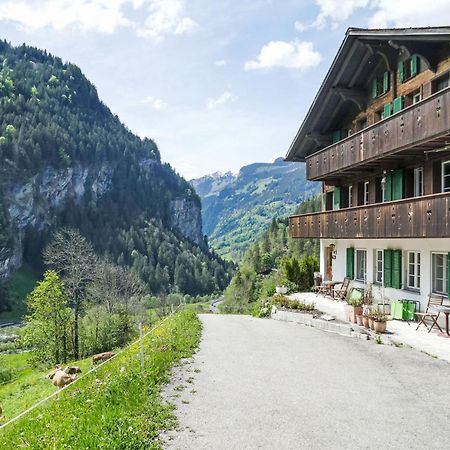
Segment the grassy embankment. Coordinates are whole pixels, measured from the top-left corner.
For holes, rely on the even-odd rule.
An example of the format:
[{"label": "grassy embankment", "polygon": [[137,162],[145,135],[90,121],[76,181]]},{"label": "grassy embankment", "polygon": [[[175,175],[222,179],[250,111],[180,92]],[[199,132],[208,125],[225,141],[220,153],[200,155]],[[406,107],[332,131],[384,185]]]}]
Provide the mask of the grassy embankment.
[{"label": "grassy embankment", "polygon": [[[175,418],[170,407],[161,403],[159,393],[160,385],[167,380],[169,368],[181,358],[190,356],[199,342],[201,326],[192,308],[171,317],[145,339],[145,371],[141,374],[139,356],[139,344],[131,347],[95,372],[80,380],[27,415],[0,431],[1,449],[33,448],[48,449],[58,448],[63,449],[97,448],[118,449],[141,449],[160,448],[158,437],[160,430],[169,428],[174,425]],[[55,389],[47,384],[41,391],[39,399]],[[38,386],[43,374],[28,375],[35,379]],[[16,412],[27,406],[23,404],[15,407]],[[79,363],[89,366],[90,362],[85,360]]]}]

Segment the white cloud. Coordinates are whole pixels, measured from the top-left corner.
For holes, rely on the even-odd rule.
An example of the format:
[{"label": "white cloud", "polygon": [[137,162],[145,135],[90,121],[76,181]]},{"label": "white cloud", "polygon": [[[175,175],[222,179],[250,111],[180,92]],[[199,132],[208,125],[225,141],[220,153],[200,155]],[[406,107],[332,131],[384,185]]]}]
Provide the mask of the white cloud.
[{"label": "white cloud", "polygon": [[322,57],[320,53],[315,51],[311,42],[307,42],[293,41],[289,42],[281,41],[272,41],[263,46],[257,59],[245,62],[245,70],[252,70],[279,67],[302,70],[315,67],[322,61]]},{"label": "white cloud", "polygon": [[84,31],[94,30],[104,33],[112,33],[118,28],[124,26],[130,26],[131,22],[123,15],[122,7],[127,0],[61,0],[57,1],[47,0],[42,1],[32,0],[7,0],[0,3],[0,21],[7,21],[15,23],[20,29],[31,31],[46,27],[50,27],[56,30],[62,30],[71,27]]},{"label": "white cloud", "polygon": [[[450,17],[450,4],[449,0],[433,0],[432,7],[426,8],[423,1],[414,0],[314,0],[319,8],[319,12],[311,26],[319,29],[323,29],[330,25],[334,29],[341,23],[347,20],[356,10],[365,8],[369,15],[368,26],[372,28],[426,26],[447,25],[447,18]],[[296,29],[298,23],[303,26],[300,22],[295,22]]]},{"label": "white cloud", "polygon": [[228,91],[223,92],[219,97],[215,98],[208,98],[206,102],[206,106],[208,110],[211,110],[224,105],[231,102],[235,101],[237,98],[234,94]]},{"label": "white cloud", "polygon": [[[198,26],[194,20],[184,14],[184,0],[44,0],[0,0],[0,21],[12,22],[21,30],[32,31],[44,28],[52,28],[59,31],[69,28],[85,31],[91,31],[110,34],[122,27],[129,27],[135,30],[138,36],[149,38],[156,42],[160,42],[168,35],[182,35],[194,31]],[[130,7],[144,14],[145,20],[138,21],[127,16]]]},{"label": "white cloud", "polygon": [[369,26],[374,28],[395,27],[432,26],[444,25],[448,25],[450,14],[450,0],[433,0],[427,7],[423,1],[413,0],[397,0],[393,1],[379,0],[374,0],[373,3],[375,10],[369,21]]},{"label": "white cloud", "polygon": [[149,95],[143,100],[143,103],[151,106],[153,109],[157,110],[161,110],[167,108],[168,104],[162,100]]},{"label": "white cloud", "polygon": [[227,65],[227,61],[223,59],[221,60],[215,61],[215,65],[219,67],[221,67]]},{"label": "white cloud", "polygon": [[184,2],[181,0],[150,0],[148,7],[149,14],[145,20],[143,26],[137,29],[137,35],[148,38],[156,42],[160,42],[168,35],[181,35],[190,33],[194,31],[198,28],[198,24],[192,19],[184,14]]},{"label": "white cloud", "polygon": [[294,24],[295,29],[300,32],[301,32],[305,31],[308,27],[309,26],[300,21],[296,21]]},{"label": "white cloud", "polygon": [[334,28],[340,23],[348,19],[356,9],[367,7],[371,0],[315,0],[317,5],[320,7],[320,11],[313,24],[313,26],[319,29],[325,28],[330,21],[332,26]]}]

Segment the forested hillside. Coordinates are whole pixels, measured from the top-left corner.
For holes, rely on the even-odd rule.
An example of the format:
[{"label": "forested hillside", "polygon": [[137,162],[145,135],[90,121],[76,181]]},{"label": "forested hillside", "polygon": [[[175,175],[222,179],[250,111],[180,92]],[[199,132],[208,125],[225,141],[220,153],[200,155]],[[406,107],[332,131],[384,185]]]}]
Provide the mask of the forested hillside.
[{"label": "forested hillside", "polygon": [[250,244],[256,241],[275,217],[285,217],[294,211],[299,203],[317,193],[320,184],[306,181],[304,164],[286,162],[279,158],[272,163],[256,163],[243,167],[235,177],[231,173],[223,174],[218,173],[190,181],[202,199],[202,214],[204,230],[213,248],[222,256],[236,260],[240,259]]},{"label": "forested hillside", "polygon": [[[52,231],[62,226],[77,228],[92,243],[98,254],[107,254],[114,263],[132,267],[146,283],[151,293],[181,292],[194,295],[221,291],[229,282],[231,267],[208,249],[203,237],[200,213],[200,201],[193,188],[168,165],[161,162],[159,150],[152,140],[139,138],[128,130],[98,97],[96,89],[84,76],[78,67],[40,50],[25,45],[14,47],[4,41],[0,41],[0,280],[6,281],[25,262],[41,271],[41,251]],[[5,288],[0,288],[5,309]]]},{"label": "forested hillside", "polygon": [[[319,244],[319,239],[292,239],[289,235],[287,218],[272,219],[271,224],[255,243],[248,249],[243,258],[238,269],[225,293],[225,308],[231,311],[243,312],[254,306],[260,300],[264,301],[275,293],[275,286],[285,285],[289,287],[290,291],[308,291],[312,283],[313,272],[318,270]],[[320,195],[303,202],[295,211],[296,214],[319,211],[321,206]]]}]

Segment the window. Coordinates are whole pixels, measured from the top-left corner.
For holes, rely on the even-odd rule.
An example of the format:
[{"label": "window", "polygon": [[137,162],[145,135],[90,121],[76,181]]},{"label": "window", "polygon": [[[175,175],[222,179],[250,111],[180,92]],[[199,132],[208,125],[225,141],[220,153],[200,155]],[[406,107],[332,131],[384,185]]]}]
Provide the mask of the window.
[{"label": "window", "polygon": [[442,192],[446,192],[450,191],[450,161],[447,161],[442,163]]},{"label": "window", "polygon": [[418,197],[423,195],[423,167],[418,167],[414,169],[414,197]]},{"label": "window", "polygon": [[353,205],[353,187],[351,184],[348,188],[348,207],[352,207]]},{"label": "window", "polygon": [[365,250],[358,250],[357,248],[356,253],[356,275],[355,279],[357,280],[366,282],[367,276],[366,267],[367,269],[367,251]]},{"label": "window", "polygon": [[369,182],[367,181],[365,182],[364,183],[364,205],[368,205],[369,203]]},{"label": "window", "polygon": [[421,259],[420,252],[412,251],[408,251],[407,277],[407,287],[414,289],[420,289],[420,269]]},{"label": "window", "polygon": [[383,277],[384,263],[383,259],[384,251],[382,250],[375,250],[375,282],[378,283],[382,284],[383,282]]},{"label": "window", "polygon": [[375,98],[382,95],[386,93],[390,90],[390,75],[388,71],[385,71],[383,74],[377,77],[372,80],[372,97]]},{"label": "window", "polygon": [[357,124],[357,130],[360,131],[366,128],[367,128],[368,124],[367,118],[365,118],[363,119],[358,121]]},{"label": "window", "polygon": [[412,104],[415,104],[421,101],[421,95],[420,91],[417,91],[412,94]]},{"label": "window", "polygon": [[450,83],[450,72],[448,72],[434,81],[433,82],[433,91],[434,93],[446,88],[449,87]]},{"label": "window", "polygon": [[398,68],[399,78],[401,82],[403,82],[411,78],[420,73],[420,58],[416,55],[412,55],[412,57],[400,62]]},{"label": "window", "polygon": [[447,253],[432,253],[432,292],[434,293],[447,295],[448,288],[447,281]]}]

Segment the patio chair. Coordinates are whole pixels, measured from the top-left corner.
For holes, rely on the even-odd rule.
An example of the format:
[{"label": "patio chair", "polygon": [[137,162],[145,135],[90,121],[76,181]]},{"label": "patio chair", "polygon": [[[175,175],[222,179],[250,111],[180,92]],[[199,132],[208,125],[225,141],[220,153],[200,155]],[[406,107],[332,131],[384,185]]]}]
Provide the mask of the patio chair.
[{"label": "patio chair", "polygon": [[314,291],[316,294],[317,295],[322,292],[323,287],[322,284],[322,275],[318,272],[314,272]]},{"label": "patio chair", "polygon": [[[425,312],[421,313],[422,312],[416,312],[415,315],[418,321],[418,324],[416,328],[417,331],[422,323],[428,330],[429,334],[435,325],[441,332],[443,332],[441,328],[437,322],[438,318],[439,318],[440,312],[433,312],[429,310],[434,306],[442,306],[445,297],[434,294],[430,294]],[[426,324],[428,319],[432,324]]]},{"label": "patio chair", "polygon": [[347,296],[349,290],[351,279],[347,277],[345,277],[340,287],[336,289],[334,289],[334,298],[342,300],[345,300]]}]

